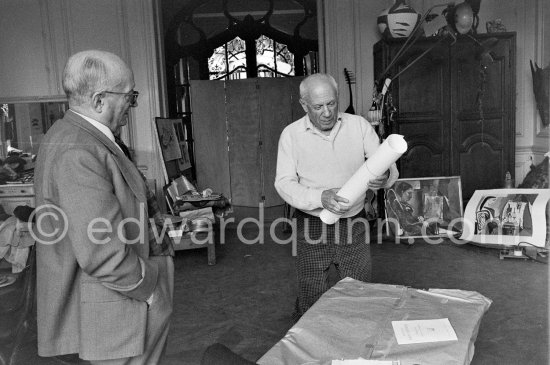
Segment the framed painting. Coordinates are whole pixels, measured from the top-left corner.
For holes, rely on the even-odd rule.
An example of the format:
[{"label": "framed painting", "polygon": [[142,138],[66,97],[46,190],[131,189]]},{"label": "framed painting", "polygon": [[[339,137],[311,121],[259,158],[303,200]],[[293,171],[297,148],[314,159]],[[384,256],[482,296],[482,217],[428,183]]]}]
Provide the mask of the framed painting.
[{"label": "framed painting", "polygon": [[165,167],[167,181],[173,178],[180,176],[185,170],[190,169],[192,165],[187,138],[187,132],[182,118],[155,118],[155,124],[157,132],[157,139],[162,155]]},{"label": "framed painting", "polygon": [[178,159],[182,157],[180,146],[180,142],[176,133],[176,125],[181,123],[181,120],[177,119],[165,119],[157,118],[156,122],[157,124],[157,130],[159,141],[160,146],[164,161],[170,161]]},{"label": "framed painting", "polygon": [[474,243],[492,245],[499,247],[522,245],[523,244],[544,247],[548,239],[547,234],[547,207],[550,197],[550,190],[546,189],[494,189],[492,190],[477,190],[467,204],[464,216],[464,226],[463,233],[460,238]]},{"label": "framed painting", "polygon": [[191,162],[189,154],[189,148],[187,140],[188,140],[187,136],[187,132],[185,128],[182,120],[178,120],[178,123],[174,123],[174,128],[176,136],[178,143],[179,150],[181,154],[180,158],[177,159],[178,166],[181,171],[191,168]]},{"label": "framed painting", "polygon": [[462,224],[461,220],[463,212],[461,183],[460,176],[448,177],[408,178],[398,179],[389,189],[385,189],[386,227],[388,235],[410,238],[455,236],[462,231]]}]

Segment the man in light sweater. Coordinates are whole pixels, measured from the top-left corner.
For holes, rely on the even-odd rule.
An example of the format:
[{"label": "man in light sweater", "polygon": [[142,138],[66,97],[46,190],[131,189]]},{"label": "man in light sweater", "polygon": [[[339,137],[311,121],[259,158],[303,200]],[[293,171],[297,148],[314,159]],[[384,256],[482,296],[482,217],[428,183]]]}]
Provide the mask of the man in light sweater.
[{"label": "man in light sweater", "polygon": [[[369,282],[371,277],[370,247],[367,241],[367,227],[364,206],[364,198],[352,203],[336,193],[379,146],[379,137],[369,123],[363,117],[338,112],[338,89],[334,78],[325,74],[315,74],[304,79],[300,85],[300,102],[307,115],[286,127],[281,134],[279,141],[275,187],[282,198],[295,209],[297,248],[297,269],[298,295],[294,317],[296,321],[328,288],[328,271],[331,264],[335,265],[340,278],[348,277]],[[394,163],[385,174],[370,181],[369,188],[374,190],[391,186],[399,175]],[[335,225],[325,225],[318,216],[323,208],[343,216]]]}]

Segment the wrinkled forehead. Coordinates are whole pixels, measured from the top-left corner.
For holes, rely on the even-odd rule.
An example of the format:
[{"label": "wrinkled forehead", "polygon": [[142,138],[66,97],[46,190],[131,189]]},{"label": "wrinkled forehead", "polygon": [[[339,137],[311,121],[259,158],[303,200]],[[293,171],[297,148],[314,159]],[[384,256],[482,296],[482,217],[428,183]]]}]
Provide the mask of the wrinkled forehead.
[{"label": "wrinkled forehead", "polygon": [[307,99],[309,99],[308,101],[313,104],[323,104],[335,100],[337,96],[336,91],[329,82],[319,81],[311,84],[310,87]]}]

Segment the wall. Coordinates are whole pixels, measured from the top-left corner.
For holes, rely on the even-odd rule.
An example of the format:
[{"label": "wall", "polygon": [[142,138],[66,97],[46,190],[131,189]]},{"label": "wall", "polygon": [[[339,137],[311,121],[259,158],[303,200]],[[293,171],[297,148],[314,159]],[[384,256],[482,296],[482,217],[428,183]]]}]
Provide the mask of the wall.
[{"label": "wall", "polygon": [[370,108],[372,100],[372,90],[374,81],[373,74],[373,66],[372,47],[380,38],[376,20],[379,13],[384,9],[388,7],[387,0],[318,0],[318,15],[320,50],[320,69],[334,76],[340,87],[339,99],[341,107],[345,109],[349,103],[349,94],[348,89],[344,87],[346,83],[343,71],[345,67],[354,72],[356,79],[356,84],[352,86],[352,91],[356,114],[363,114]]},{"label": "wall", "polygon": [[[3,51],[0,57],[0,102],[39,100],[59,100],[63,98],[60,84],[62,67],[69,54],[90,47],[107,49],[119,54],[129,62],[135,73],[136,87],[140,92],[139,107],[132,110],[131,127],[125,133],[125,138],[136,150],[137,161],[148,178],[156,178],[159,185],[163,183],[162,165],[153,127],[154,116],[166,116],[163,63],[163,43],[157,36],[161,30],[159,0],[1,0],[0,5],[3,20],[0,24],[0,47]],[[535,107],[529,61],[534,59],[541,67],[550,64],[550,0],[527,0],[503,4],[498,0],[485,0],[481,3],[479,32],[485,32],[485,21],[500,17],[508,30],[517,32],[516,178],[520,182],[532,160],[539,161],[548,150],[549,128],[543,129]],[[321,67],[336,77],[340,85],[345,85],[344,66],[355,73],[357,82],[353,89],[356,113],[362,114],[370,107],[373,81],[372,46],[380,37],[376,24],[377,15],[391,4],[392,0],[318,0]],[[419,13],[439,2],[424,0],[411,0],[411,4]],[[340,104],[348,106],[349,98],[347,88],[341,88]]]},{"label": "wall", "polygon": [[157,146],[153,121],[155,117],[164,116],[165,109],[163,51],[159,35],[159,0],[1,0],[0,11],[3,20],[0,24],[0,48],[2,52],[0,59],[0,102],[31,102],[49,100],[65,100],[61,85],[62,70],[67,59],[73,53],[90,48],[101,49],[116,53],[128,63],[134,72],[136,88],[140,93],[137,109],[132,107],[129,126],[123,132],[123,137],[135,150],[136,162],[148,178],[155,178],[161,187],[164,183],[161,161]]},{"label": "wall", "polygon": [[[500,18],[508,30],[517,32],[516,111],[516,164],[515,169],[516,183],[521,182],[532,162],[539,162],[549,149],[549,128],[542,128],[534,100],[531,72],[529,65],[530,60],[536,61],[542,67],[550,64],[550,0],[529,0],[513,2],[507,2],[505,7],[500,0],[483,0],[481,4],[478,33],[486,32],[485,25],[488,20]],[[323,44],[320,49],[321,69],[333,75],[341,86],[345,84],[343,69],[347,67],[355,72],[357,81],[353,89],[356,113],[364,115],[371,103],[373,82],[372,47],[380,38],[376,23],[378,14],[384,9],[393,4],[393,0],[318,0],[320,32],[320,40]],[[440,1],[426,0],[410,0],[410,5],[421,14],[433,5],[444,3]],[[346,87],[340,87],[340,104],[345,107],[349,102],[349,94]],[[441,8],[434,10],[439,13]]]}]

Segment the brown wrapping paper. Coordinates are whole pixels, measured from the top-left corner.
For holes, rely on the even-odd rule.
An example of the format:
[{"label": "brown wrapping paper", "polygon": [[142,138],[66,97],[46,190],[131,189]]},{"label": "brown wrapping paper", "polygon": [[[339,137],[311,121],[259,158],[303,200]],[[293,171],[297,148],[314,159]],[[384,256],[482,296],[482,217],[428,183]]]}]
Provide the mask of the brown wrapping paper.
[{"label": "brown wrapping paper", "polygon": [[[378,360],[399,360],[401,365],[414,365],[469,364],[474,354],[474,345],[482,317],[493,301],[476,292],[451,289],[431,289],[427,291],[392,285],[366,283],[349,278],[344,278],[323,295],[286,334],[284,338],[272,347],[257,363],[263,365],[292,365],[307,364],[330,365],[333,359],[355,359],[360,358]],[[393,321],[431,319],[448,318],[459,340],[451,341],[401,345],[397,344],[391,323]]]}]

